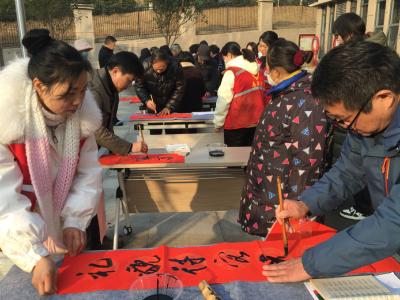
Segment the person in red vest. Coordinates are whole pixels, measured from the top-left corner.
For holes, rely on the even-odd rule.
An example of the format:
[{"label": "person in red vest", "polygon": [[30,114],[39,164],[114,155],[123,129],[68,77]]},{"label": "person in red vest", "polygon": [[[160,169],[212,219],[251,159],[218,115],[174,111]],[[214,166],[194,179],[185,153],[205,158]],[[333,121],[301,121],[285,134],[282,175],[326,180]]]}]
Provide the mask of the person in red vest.
[{"label": "person in red vest", "polygon": [[229,147],[242,146],[251,146],[253,139],[256,126],[265,107],[264,92],[265,87],[263,74],[259,70],[254,53],[247,49],[241,49],[239,45],[235,42],[229,42],[222,48],[221,53],[227,66],[220,86],[218,90],[218,97],[216,105],[214,120],[214,124],[217,131],[224,129],[224,141]]},{"label": "person in red vest", "polygon": [[323,108],[317,99],[313,98],[311,92],[311,75],[302,70],[302,65],[312,58],[312,54],[300,50],[297,45],[284,39],[279,39],[271,45],[267,54],[267,63],[269,68],[268,81],[272,87],[268,92],[272,97],[261,117],[256,130],[246,171],[246,179],[240,202],[239,221],[243,230],[248,233],[265,237],[270,227],[275,221],[274,205],[278,204],[276,185],[277,176],[281,176],[283,196],[290,199],[295,198],[306,188],[316,182],[322,174],[324,162],[324,151],[326,136],[326,119]]},{"label": "person in red vest", "polygon": [[31,58],[14,60],[0,72],[0,88],[3,94],[0,98],[1,123],[0,140],[0,246],[2,253],[24,271],[32,274],[32,283],[40,295],[52,294],[56,292],[56,267],[52,254],[66,254],[75,256],[85,248],[85,231],[96,210],[102,190],[102,171],[97,161],[97,146],[94,134],[101,125],[101,112],[90,93],[85,93],[91,68],[90,63],[85,60],[76,49],[64,42],[51,38],[47,29],[33,29],[25,35],[22,42]]}]

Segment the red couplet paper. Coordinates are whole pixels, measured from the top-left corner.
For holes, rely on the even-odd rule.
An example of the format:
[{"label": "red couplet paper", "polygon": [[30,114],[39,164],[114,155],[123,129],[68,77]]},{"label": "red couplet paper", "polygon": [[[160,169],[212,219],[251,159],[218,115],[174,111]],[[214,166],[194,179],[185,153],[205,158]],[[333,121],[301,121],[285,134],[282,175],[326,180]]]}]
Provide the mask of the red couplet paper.
[{"label": "red couplet paper", "polygon": [[[181,248],[175,248],[163,246],[155,249],[139,250],[120,250],[103,252],[85,253],[75,257],[65,257],[58,275],[58,294],[64,294],[79,293],[106,290],[128,290],[134,281],[141,276],[159,273],[167,273],[177,277],[182,281],[184,286],[197,286],[201,280],[206,280],[211,284],[221,284],[233,281],[263,281],[267,279],[262,275],[262,265],[267,264],[275,264],[291,258],[300,257],[307,249],[327,240],[335,234],[335,230],[315,222],[308,222],[309,229],[289,235],[289,257],[284,257],[283,245],[280,225],[275,225],[265,241],[257,241],[238,243],[221,243],[216,245]],[[358,269],[353,273],[400,271],[400,265],[391,257],[375,264]]]},{"label": "red couplet paper", "polygon": [[172,163],[185,163],[185,157],[181,155],[173,153],[168,154],[133,154],[124,156],[118,155],[105,155],[99,158],[100,164],[106,166],[111,165],[134,164],[149,164]]},{"label": "red couplet paper", "polygon": [[137,97],[133,97],[134,96],[130,97],[122,97],[119,99],[121,103],[122,102],[138,103],[141,103],[140,99]]},{"label": "red couplet paper", "polygon": [[171,120],[184,119],[188,119],[192,118],[192,114],[190,113],[174,113],[167,115],[163,116],[159,116],[154,114],[135,114],[130,116],[130,120],[136,121],[145,120]]}]

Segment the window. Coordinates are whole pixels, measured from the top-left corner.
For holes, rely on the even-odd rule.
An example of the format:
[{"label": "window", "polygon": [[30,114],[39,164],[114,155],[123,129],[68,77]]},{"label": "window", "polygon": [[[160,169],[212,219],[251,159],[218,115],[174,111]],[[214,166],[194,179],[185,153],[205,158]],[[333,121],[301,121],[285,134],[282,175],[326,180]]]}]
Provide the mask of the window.
[{"label": "window", "polygon": [[367,22],[368,10],[368,4],[369,0],[360,0],[362,1],[361,4],[361,8],[360,15],[366,25]]},{"label": "window", "polygon": [[326,23],[326,19],[327,7],[323,5],[322,10],[321,28],[320,35],[320,49],[319,56],[322,57],[325,53],[325,37]]},{"label": "window", "polygon": [[400,11],[399,10],[400,0],[393,0],[390,20],[388,32],[388,46],[392,48],[392,49],[396,49],[397,45],[397,39],[399,28]]},{"label": "window", "polygon": [[356,13],[357,5],[357,0],[351,0],[351,3],[350,12]]},{"label": "window", "polygon": [[328,40],[328,49],[329,51],[332,47],[333,39],[333,26],[335,19],[334,20],[335,12],[335,5],[331,4],[330,6],[329,4],[330,10],[329,23]]},{"label": "window", "polygon": [[386,0],[378,0],[377,5],[376,19],[375,26],[375,31],[383,31],[384,19],[385,16]]}]

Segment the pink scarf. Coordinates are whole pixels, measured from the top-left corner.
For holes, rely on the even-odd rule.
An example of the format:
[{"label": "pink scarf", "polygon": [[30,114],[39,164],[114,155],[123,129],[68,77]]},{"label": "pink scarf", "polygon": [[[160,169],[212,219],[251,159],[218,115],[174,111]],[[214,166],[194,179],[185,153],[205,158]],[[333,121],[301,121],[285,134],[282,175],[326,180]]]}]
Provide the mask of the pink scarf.
[{"label": "pink scarf", "polygon": [[50,242],[52,239],[56,243],[62,243],[60,225],[60,216],[71,187],[76,171],[79,158],[80,128],[80,123],[79,110],[74,114],[68,116],[65,121],[64,143],[63,145],[61,161],[55,180],[53,180],[51,172],[53,163],[51,160],[51,146],[47,132],[47,128],[41,105],[38,100],[36,93],[32,90],[30,90],[31,95],[27,95],[26,99],[26,114],[25,139],[27,160],[29,168],[32,183],[37,199],[41,215],[47,226],[47,232]]}]

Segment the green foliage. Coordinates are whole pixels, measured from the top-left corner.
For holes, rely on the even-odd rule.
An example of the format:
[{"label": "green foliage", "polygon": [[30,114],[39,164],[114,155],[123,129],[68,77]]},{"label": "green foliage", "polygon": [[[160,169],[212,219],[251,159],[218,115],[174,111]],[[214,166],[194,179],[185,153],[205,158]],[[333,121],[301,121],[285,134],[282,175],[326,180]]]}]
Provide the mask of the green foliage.
[{"label": "green foliage", "polygon": [[24,0],[25,6],[26,17],[28,20],[49,21],[54,18],[72,17],[72,11],[71,6],[77,1],[67,0]]},{"label": "green foliage", "polygon": [[[25,0],[24,3],[25,7],[25,11],[27,20],[38,20],[46,22],[47,21],[54,18],[72,17],[72,11],[71,6],[76,4],[77,0]],[[14,0],[0,0],[0,21],[15,21],[16,19],[15,4]],[[83,1],[79,1],[80,4]]]},{"label": "green foliage", "polygon": [[131,0],[93,0],[92,2],[94,5],[94,9],[93,14],[96,15],[106,15],[116,13],[125,13],[138,10],[141,6],[135,2],[137,1]]},{"label": "green foliage", "polygon": [[0,21],[14,21],[16,18],[15,9],[15,5],[13,0],[0,0]]},{"label": "green foliage", "polygon": [[297,0],[274,0],[274,5],[277,6],[277,5],[282,6],[299,6],[300,4],[304,6],[307,6],[313,3],[314,2],[316,2],[316,0],[301,0],[303,1]]},{"label": "green foliage", "polygon": [[207,7],[208,8],[223,7],[230,6],[252,6],[257,4],[257,0],[220,0],[218,1],[206,1],[210,3],[205,4]]},{"label": "green foliage", "polygon": [[[25,11],[28,30],[34,27],[42,27],[47,28],[54,37],[60,39],[67,38],[68,31],[66,29],[71,27],[74,24],[73,7],[79,1],[73,0],[24,0]],[[16,22],[16,13],[14,0],[0,0],[0,21]],[[80,4],[83,0],[79,0]]]}]

